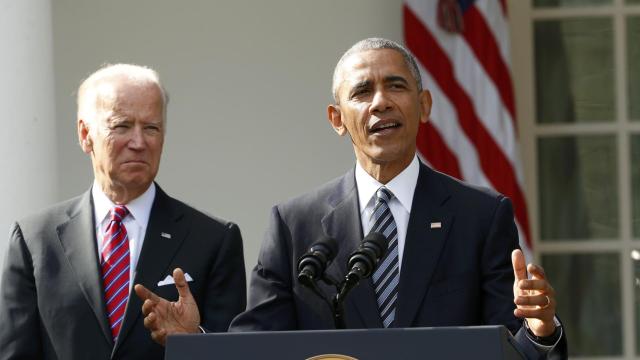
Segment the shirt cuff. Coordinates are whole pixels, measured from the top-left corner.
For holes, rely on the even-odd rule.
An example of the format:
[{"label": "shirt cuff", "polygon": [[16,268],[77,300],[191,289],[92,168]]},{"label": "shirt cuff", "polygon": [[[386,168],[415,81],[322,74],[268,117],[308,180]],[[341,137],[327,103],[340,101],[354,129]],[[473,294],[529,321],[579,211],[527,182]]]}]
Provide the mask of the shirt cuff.
[{"label": "shirt cuff", "polygon": [[200,331],[200,333],[205,334],[207,333],[206,329],[199,325],[198,328]]},{"label": "shirt cuff", "polygon": [[556,346],[559,341],[562,337],[563,333],[563,329],[561,324],[558,319],[554,315],[554,323],[556,327],[554,332],[551,336],[542,337],[536,336],[530,329],[528,323],[525,318],[524,322],[524,326],[526,331],[526,335],[533,344],[541,350],[545,350],[547,351]]}]

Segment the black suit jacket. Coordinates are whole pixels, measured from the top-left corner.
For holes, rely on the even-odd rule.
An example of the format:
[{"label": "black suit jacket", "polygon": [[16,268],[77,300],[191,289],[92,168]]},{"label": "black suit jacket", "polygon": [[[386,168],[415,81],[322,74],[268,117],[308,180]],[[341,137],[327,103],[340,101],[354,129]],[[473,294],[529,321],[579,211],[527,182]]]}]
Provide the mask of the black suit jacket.
[{"label": "black suit jacket", "polygon": [[[13,224],[3,271],[0,292],[0,359],[163,359],[165,349],[151,340],[149,331],[144,328],[140,299],[132,292],[128,303],[125,317],[117,343],[113,344],[106,314],[96,245],[93,209],[90,190],[83,195],[65,202]],[[246,292],[242,242],[239,230],[235,224],[210,217],[168,196],[158,186],[136,271],[134,283],[142,284],[159,295],[170,300],[177,300],[178,295],[174,285],[156,286],[176,267],[180,267],[193,278],[190,288],[199,306],[203,326],[212,331],[226,331],[232,318],[244,309]],[[160,233],[171,234],[169,238]]]},{"label": "black suit jacket", "polygon": [[[534,359],[539,353],[526,338],[521,320],[514,317],[513,286],[514,279],[510,254],[519,245],[510,200],[489,190],[472,187],[433,170],[421,164],[407,231],[401,270],[395,325],[401,327],[463,326],[503,324],[514,333],[525,351]],[[337,279],[344,279],[348,257],[363,239],[354,170],[308,194],[272,208],[271,222],[263,243],[258,262],[252,273],[248,309],[232,322],[231,331],[266,330],[327,329],[334,328],[331,312],[326,304],[297,281],[296,260],[306,252],[311,244],[325,235],[335,238],[339,245],[339,253],[325,272]],[[354,288],[346,300],[345,315],[347,328],[382,328],[371,278]],[[566,343],[564,337],[558,347],[561,357],[566,355]],[[326,293],[333,294],[336,290],[321,284]],[[432,228],[430,224],[440,222],[442,226]]]}]

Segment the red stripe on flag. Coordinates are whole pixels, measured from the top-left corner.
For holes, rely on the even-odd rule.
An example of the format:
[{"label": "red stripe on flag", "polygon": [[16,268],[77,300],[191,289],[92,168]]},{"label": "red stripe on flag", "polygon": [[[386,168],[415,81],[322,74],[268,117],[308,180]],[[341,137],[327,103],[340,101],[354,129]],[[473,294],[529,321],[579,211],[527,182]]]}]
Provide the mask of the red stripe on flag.
[{"label": "red stripe on flag", "polygon": [[513,120],[514,128],[517,128],[515,122],[515,108],[513,91],[511,78],[509,69],[501,55],[498,45],[491,30],[480,13],[475,6],[470,6],[464,14],[464,19],[465,27],[463,35],[469,45],[472,49],[478,61],[483,67],[488,75],[492,80],[499,92],[502,102]]},{"label": "red stripe on flag", "polygon": [[417,147],[420,152],[434,168],[458,179],[462,179],[462,173],[459,166],[457,158],[452,152],[443,140],[440,134],[433,125],[430,120],[427,124],[420,124],[417,139]]},{"label": "red stripe on flag", "polygon": [[443,91],[455,106],[460,125],[478,151],[481,168],[495,189],[509,197],[513,201],[515,216],[522,228],[529,246],[530,246],[530,232],[528,219],[526,211],[526,201],[517,181],[513,167],[482,124],[473,109],[473,105],[469,97],[455,80],[452,65],[447,56],[429,31],[408,7],[404,4],[403,9],[405,41],[408,47],[433,77]]},{"label": "red stripe on flag", "polygon": [[504,16],[507,17],[508,12],[508,8],[506,2],[506,0],[499,0],[500,6],[501,4],[501,9],[502,11]]}]

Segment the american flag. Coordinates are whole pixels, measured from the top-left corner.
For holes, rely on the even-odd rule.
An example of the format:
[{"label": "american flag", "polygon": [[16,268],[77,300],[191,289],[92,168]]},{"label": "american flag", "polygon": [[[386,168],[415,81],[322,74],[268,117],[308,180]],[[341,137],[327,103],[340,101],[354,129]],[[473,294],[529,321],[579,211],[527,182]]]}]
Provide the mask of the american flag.
[{"label": "american flag", "polygon": [[531,259],[531,237],[523,186],[523,174],[520,162],[515,114],[514,94],[510,71],[510,56],[506,0],[404,0],[403,12],[405,44],[418,60],[425,88],[431,91],[434,102],[430,122],[421,126],[418,138],[418,148],[422,158],[434,168],[473,184],[494,188],[512,200],[522,248],[527,258]]}]

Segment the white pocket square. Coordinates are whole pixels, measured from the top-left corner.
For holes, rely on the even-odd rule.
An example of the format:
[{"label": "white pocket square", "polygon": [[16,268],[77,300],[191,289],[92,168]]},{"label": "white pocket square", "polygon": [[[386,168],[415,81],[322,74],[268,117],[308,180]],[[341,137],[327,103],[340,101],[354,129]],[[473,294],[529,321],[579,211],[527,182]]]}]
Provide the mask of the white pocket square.
[{"label": "white pocket square", "polygon": [[[157,286],[162,286],[174,284],[176,283],[171,275],[167,275],[163,280],[157,283]],[[185,273],[185,278],[187,282],[192,282],[193,280],[193,278],[187,273]]]}]

